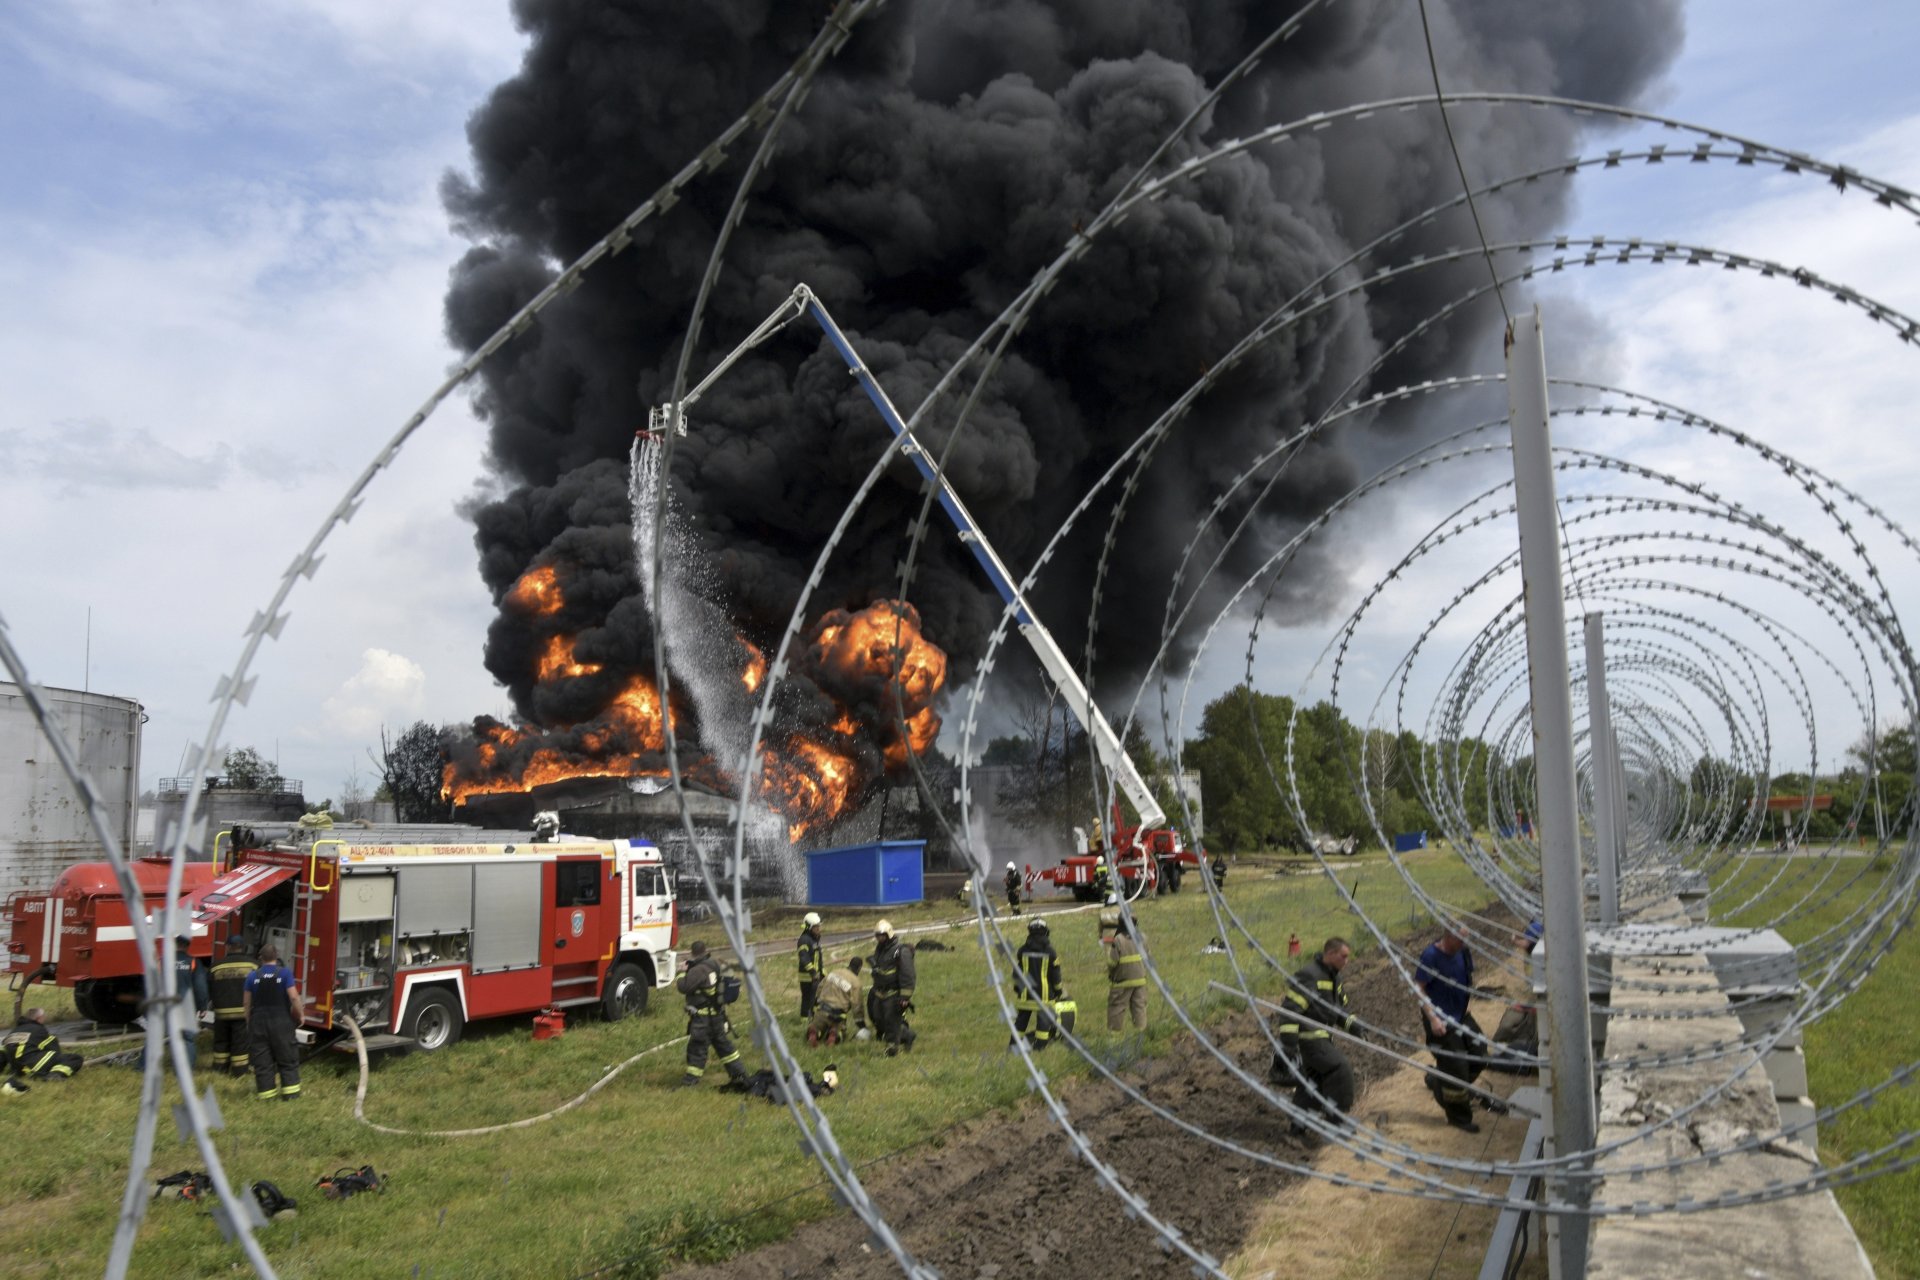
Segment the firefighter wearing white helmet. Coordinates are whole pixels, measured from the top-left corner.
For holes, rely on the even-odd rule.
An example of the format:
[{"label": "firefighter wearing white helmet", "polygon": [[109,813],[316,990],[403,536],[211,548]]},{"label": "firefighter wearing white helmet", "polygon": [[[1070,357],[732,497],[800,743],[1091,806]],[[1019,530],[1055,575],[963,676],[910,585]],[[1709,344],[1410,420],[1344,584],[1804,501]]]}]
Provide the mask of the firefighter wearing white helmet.
[{"label": "firefighter wearing white helmet", "polygon": [[1010,861],[1007,865],[1005,880],[1005,887],[1011,913],[1015,915],[1021,914],[1020,899],[1022,880],[1015,863]]},{"label": "firefighter wearing white helmet", "polygon": [[887,1045],[886,1056],[893,1056],[904,1049],[910,1052],[917,1035],[906,1021],[906,1013],[912,1012],[915,981],[914,952],[900,943],[890,921],[882,919],[875,926],[876,947],[870,963],[872,980],[870,1009],[875,1032]]},{"label": "firefighter wearing white helmet", "polygon": [[800,1017],[804,1020],[810,1019],[814,1013],[819,985],[825,973],[823,949],[821,945],[821,918],[817,912],[808,911],[803,918],[803,929],[796,946],[800,993]]}]

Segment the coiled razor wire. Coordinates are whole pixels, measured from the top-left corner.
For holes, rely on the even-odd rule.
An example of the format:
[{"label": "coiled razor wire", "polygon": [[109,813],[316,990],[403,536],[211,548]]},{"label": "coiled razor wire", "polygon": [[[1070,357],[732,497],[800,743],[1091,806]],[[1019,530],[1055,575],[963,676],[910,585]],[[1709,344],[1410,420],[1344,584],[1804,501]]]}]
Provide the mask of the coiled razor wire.
[{"label": "coiled razor wire", "polygon": [[[1123,738],[1154,691],[1160,744],[1180,771],[1194,685],[1168,663],[1176,638],[1198,630],[1197,658],[1239,618],[1248,618],[1244,690],[1251,711],[1268,613],[1294,561],[1318,539],[1350,531],[1354,512],[1432,474],[1458,471],[1480,490],[1437,523],[1366,595],[1322,653],[1331,705],[1361,677],[1348,660],[1367,622],[1386,614],[1415,571],[1488,543],[1486,568],[1430,616],[1377,691],[1343,762],[1369,825],[1417,903],[1508,971],[1506,930],[1429,894],[1397,852],[1364,754],[1374,735],[1414,735],[1419,758],[1404,770],[1451,845],[1509,911],[1538,913],[1538,846],[1495,816],[1531,808],[1525,675],[1507,480],[1489,422],[1408,452],[1273,546],[1242,582],[1218,583],[1232,548],[1271,537],[1257,521],[1302,450],[1395,404],[1500,385],[1499,376],[1480,372],[1382,393],[1369,388],[1387,359],[1458,320],[1488,293],[1533,287],[1536,277],[1593,265],[1708,265],[1825,294],[1912,345],[1920,323],[1886,303],[1797,267],[1731,250],[1661,239],[1552,236],[1399,259],[1404,240],[1487,199],[1532,184],[1673,161],[1805,175],[1920,220],[1914,194],[1842,165],[1648,112],[1532,94],[1452,92],[1366,103],[1270,126],[1208,148],[1192,136],[1223,95],[1335,0],[1310,0],[1254,47],[942,375],[862,480],[816,560],[770,663],[738,773],[742,816],[788,660],[829,561],[888,465],[910,445],[940,473],[984,392],[1039,304],[1127,215],[1238,155],[1401,113],[1534,110],[1661,129],[1687,141],[1612,150],[1495,178],[1398,224],[1341,261],[1254,327],[1175,399],[1080,498],[1018,586],[1034,593],[1055,550],[1095,509],[1109,512],[1092,584],[1043,583],[1051,593],[1088,589],[1087,689],[1117,537],[1157,449],[1250,354],[1305,324],[1337,320],[1369,294],[1467,258],[1484,259],[1492,277],[1391,336],[1377,359],[1308,421],[1274,424],[1274,446],[1251,459],[1196,523],[1166,597],[1159,652],[1126,707]],[[1573,399],[1553,414],[1699,432],[1770,464],[1838,536],[1822,546],[1706,484],[1584,447],[1558,449],[1570,593],[1614,624],[1607,665],[1629,798],[1622,881],[1665,895],[1686,875],[1704,877],[1709,900],[1728,913],[1771,912],[1764,927],[1792,922],[1856,894],[1860,901],[1799,949],[1803,982],[1791,1009],[1768,1028],[1681,1054],[1623,1059],[1630,1067],[1718,1059],[1754,1063],[1857,990],[1912,921],[1920,875],[1913,792],[1891,816],[1875,796],[1872,859],[1851,870],[1760,853],[1759,812],[1738,797],[1771,792],[1777,738],[1806,739],[1808,800],[1796,838],[1809,839],[1821,700],[1805,670],[1809,657],[1860,718],[1866,775],[1879,787],[1885,727],[1916,727],[1916,670],[1881,563],[1884,543],[1920,562],[1914,539],[1863,497],[1759,439],[1636,392],[1558,378]],[[182,999],[159,943],[177,933],[184,853],[207,842],[197,803],[229,711],[253,693],[252,659],[286,627],[291,592],[320,568],[322,544],[356,513],[373,481],[447,397],[692,184],[723,167],[748,133],[761,135],[714,242],[676,367],[669,420],[677,423],[709,298],[762,166],[822,66],[885,0],[840,0],[807,50],[739,119],[544,288],[443,381],[349,487],[249,624],[235,668],[217,684],[205,745],[197,745],[184,820],[161,841],[172,859],[164,905],[151,924],[132,912],[150,993],[143,1100],[108,1275],[125,1275],[142,1215],[166,1051],[186,1088],[181,1120],[198,1145],[250,1265],[274,1274],[252,1235],[251,1199],[234,1196],[211,1140],[218,1109],[192,1092]],[[1460,1159],[1423,1151],[1364,1126],[1337,1130],[1215,1045],[1168,984],[1129,902],[1120,903],[1153,984],[1199,1045],[1264,1102],[1356,1154],[1368,1176],[1331,1173],[1213,1133],[1143,1095],[1070,1034],[1060,1038],[1094,1071],[1160,1122],[1269,1167],[1392,1194],[1592,1216],[1639,1215],[1771,1201],[1864,1180],[1920,1163],[1915,1133],[1797,1179],[1693,1201],[1607,1199],[1597,1159],[1681,1123],[1720,1089],[1598,1150],[1529,1161]],[[1251,730],[1269,779],[1320,866],[1411,993],[1415,957],[1361,910],[1317,845],[1296,769],[1303,686],[1283,741],[1268,743],[1256,715]],[[802,1070],[773,1017],[744,930],[745,823],[737,817],[727,887],[701,859],[702,884],[745,968],[757,1044],[789,1082]],[[1070,1147],[1118,1201],[1199,1275],[1224,1272],[1131,1187],[1078,1128],[1022,1040],[1018,1059]],[[805,1088],[787,1089],[789,1109],[831,1186],[910,1276],[934,1276],[893,1233]],[[1254,1010],[1285,966],[1204,869],[1200,878],[1234,978],[1219,985]],[[0,656],[83,800],[129,902],[138,890],[95,787],[81,770],[0,622]],[[1015,616],[1011,605],[997,619],[963,700],[960,813],[947,832],[978,869],[988,866],[966,779],[990,677]],[[1010,1029],[1013,956],[977,874],[970,880],[990,983]],[[1607,1182],[1763,1149],[1809,1130],[1805,1122],[1680,1161],[1607,1169]],[[910,601],[917,557],[936,528],[933,488],[903,532],[898,597]],[[1382,1026],[1363,1025],[1348,1045],[1411,1066],[1420,1047]],[[666,566],[663,480],[640,563],[657,599]],[[1913,1081],[1912,1062],[1814,1117],[1821,1124]],[[1550,1190],[1531,1197],[1472,1186],[1489,1175],[1553,1173]],[[1652,990],[1698,990],[1716,984],[1713,970],[1677,960]],[[676,656],[663,626],[654,631],[663,706]],[[937,458],[917,434],[952,405]],[[675,792],[684,794],[673,723],[663,718]],[[1200,825],[1183,790],[1179,823],[1191,838]],[[1104,829],[1114,789],[1103,779],[1095,808]],[[1623,902],[1625,953],[1642,902]],[[1438,673],[1426,658],[1454,642],[1459,654]],[[1197,613],[1212,586],[1226,599],[1206,618]],[[910,755],[918,786],[932,799],[933,783]],[[660,448],[663,476],[673,461],[673,431]],[[1264,1017],[1254,1019],[1270,1050],[1279,1046]]]}]

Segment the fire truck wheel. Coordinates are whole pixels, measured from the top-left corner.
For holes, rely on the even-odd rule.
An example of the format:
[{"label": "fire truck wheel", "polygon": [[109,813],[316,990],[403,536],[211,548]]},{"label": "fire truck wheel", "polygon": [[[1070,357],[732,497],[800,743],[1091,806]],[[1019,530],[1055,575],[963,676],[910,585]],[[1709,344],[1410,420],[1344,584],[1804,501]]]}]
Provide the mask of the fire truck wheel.
[{"label": "fire truck wheel", "polygon": [[101,1021],[100,1011],[94,1000],[95,992],[95,983],[90,980],[76,983],[72,991],[73,1004],[82,1018],[95,1022]]},{"label": "fire truck wheel", "polygon": [[428,988],[416,992],[411,999],[403,1034],[413,1041],[417,1050],[429,1052],[436,1051],[458,1042],[464,1027],[456,998],[444,988]]},{"label": "fire truck wheel", "polygon": [[645,1013],[649,995],[649,985],[642,970],[632,963],[622,962],[613,966],[607,977],[603,999],[603,1015],[609,1023]]}]

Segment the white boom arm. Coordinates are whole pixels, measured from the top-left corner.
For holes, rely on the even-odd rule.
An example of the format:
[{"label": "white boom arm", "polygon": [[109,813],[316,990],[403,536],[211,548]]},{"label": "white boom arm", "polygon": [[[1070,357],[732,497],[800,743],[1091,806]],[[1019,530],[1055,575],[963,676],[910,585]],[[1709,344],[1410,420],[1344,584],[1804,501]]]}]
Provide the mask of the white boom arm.
[{"label": "white boom arm", "polygon": [[982,533],[941,470],[934,465],[916,440],[908,436],[905,422],[835,321],[804,283],[742,345],[723,359],[713,372],[682,401],[678,417],[669,410],[654,410],[654,426],[684,431],[683,412],[727,368],[744,353],[803,312],[814,318],[895,436],[905,438],[901,448],[928,482],[935,486],[939,501],[961,538],[1004,601],[1013,607],[1015,623],[1069,708],[1088,732],[1100,761],[1139,814],[1142,828],[1163,826],[1167,817],[1105,717],[1094,703],[1074,667],[1027,604],[1016,581]]}]

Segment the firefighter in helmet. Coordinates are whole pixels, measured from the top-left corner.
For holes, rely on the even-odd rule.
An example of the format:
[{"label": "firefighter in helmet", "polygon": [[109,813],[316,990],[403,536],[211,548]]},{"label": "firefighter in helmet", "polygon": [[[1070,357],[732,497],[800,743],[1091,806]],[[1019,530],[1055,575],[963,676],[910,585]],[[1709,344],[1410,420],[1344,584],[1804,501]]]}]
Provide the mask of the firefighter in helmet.
[{"label": "firefighter in helmet", "polygon": [[246,982],[259,965],[247,955],[237,937],[224,959],[212,969],[210,992],[214,1017],[212,1063],[214,1069],[236,1077],[246,1074],[249,1065],[248,1032],[245,1008]]},{"label": "firefighter in helmet", "polygon": [[796,946],[800,994],[800,1015],[803,1020],[812,1017],[820,982],[825,972],[823,950],[821,944],[822,919],[816,912],[808,911],[803,918],[803,929]]},{"label": "firefighter in helmet", "polygon": [[876,947],[870,962],[872,981],[871,1009],[875,1033],[887,1043],[886,1056],[893,1056],[903,1049],[910,1052],[917,1035],[906,1021],[906,1013],[912,1012],[915,981],[914,951],[900,942],[890,921],[882,919],[875,926]]},{"label": "firefighter in helmet", "polygon": [[1051,1041],[1055,1028],[1055,1003],[1065,998],[1060,964],[1050,938],[1050,927],[1044,918],[1036,917],[1029,923],[1027,937],[1017,954],[1014,978],[1015,1006],[1018,1011],[1009,1044],[1023,1034],[1036,1049],[1044,1049]]},{"label": "firefighter in helmet", "polygon": [[1011,913],[1017,915],[1021,913],[1020,898],[1022,879],[1015,863],[1008,861],[1004,879],[1005,889]]},{"label": "firefighter in helmet", "polygon": [[297,1099],[301,1090],[295,1030],[303,1019],[303,1000],[291,971],[279,964],[278,948],[270,944],[259,949],[259,967],[244,979],[243,1009],[250,1035],[250,1062],[253,1068],[258,1099]]},{"label": "firefighter in helmet", "polygon": [[[1344,1123],[1354,1101],[1354,1070],[1333,1037],[1332,1030],[1351,1031],[1353,1021],[1341,974],[1352,952],[1347,939],[1328,937],[1319,954],[1295,973],[1285,996],[1279,1029],[1281,1050],[1270,1068],[1269,1080],[1277,1085],[1294,1084],[1294,1104],[1306,1114],[1320,1113],[1337,1126]],[[1294,1136],[1305,1136],[1307,1127],[1297,1118],[1291,1126]]]},{"label": "firefighter in helmet", "polygon": [[1094,866],[1092,884],[1095,895],[1103,902],[1113,893],[1112,875],[1105,857],[1101,856]]},{"label": "firefighter in helmet", "polygon": [[685,997],[688,1026],[684,1073],[680,1083],[681,1088],[698,1085],[705,1072],[710,1049],[718,1054],[716,1065],[724,1066],[731,1082],[744,1084],[747,1075],[739,1061],[740,1055],[732,1040],[730,1023],[725,1012],[724,988],[718,963],[710,956],[704,940],[691,943],[691,964],[676,982],[676,989]]}]

